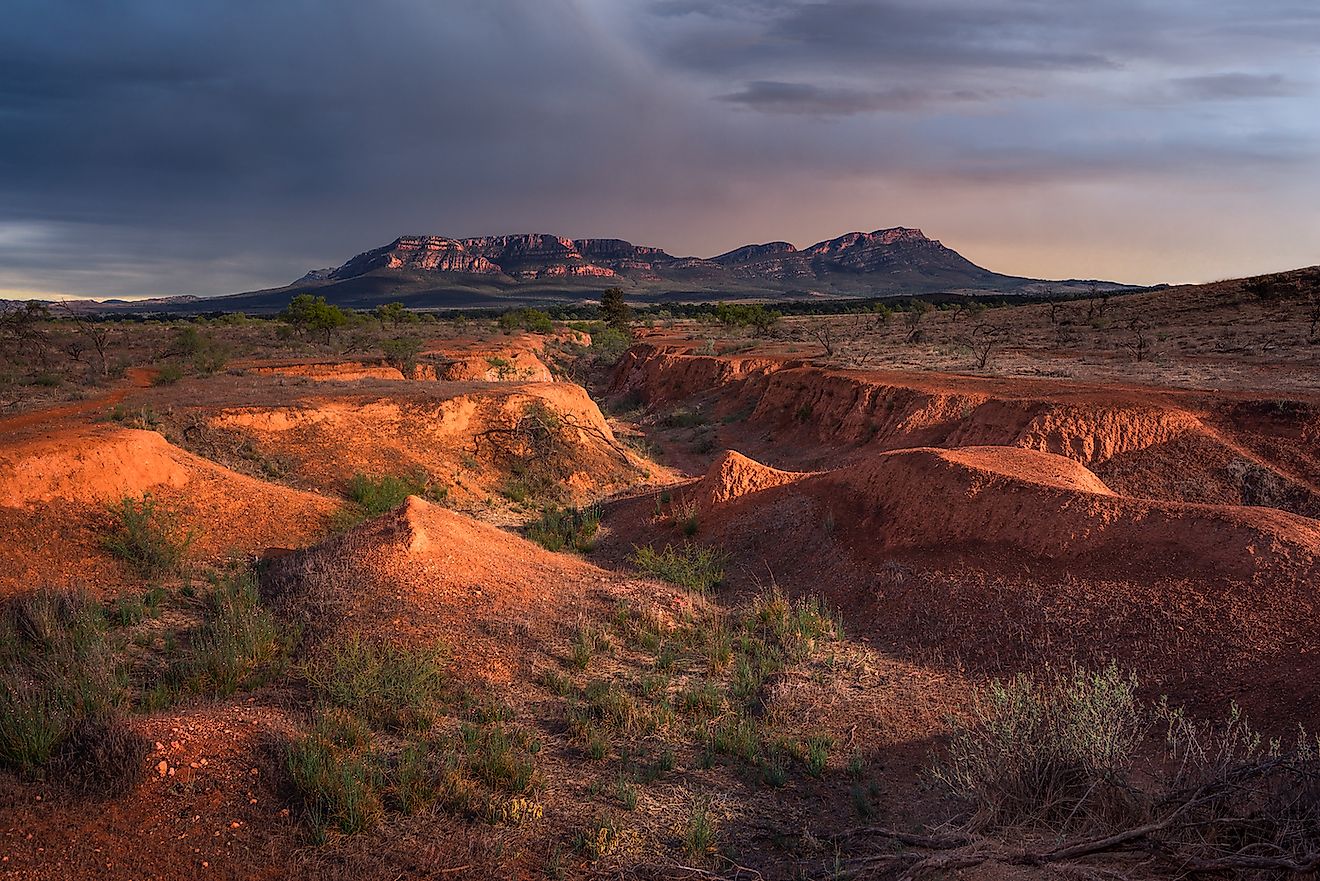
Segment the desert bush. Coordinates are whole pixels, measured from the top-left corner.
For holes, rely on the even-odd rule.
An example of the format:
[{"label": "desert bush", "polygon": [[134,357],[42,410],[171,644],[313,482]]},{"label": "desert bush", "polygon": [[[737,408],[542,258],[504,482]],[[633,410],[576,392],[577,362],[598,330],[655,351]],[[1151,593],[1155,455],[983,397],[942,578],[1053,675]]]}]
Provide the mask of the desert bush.
[{"label": "desert bush", "polygon": [[124,497],[112,511],[115,521],[112,532],[105,538],[105,546],[110,552],[129,563],[145,578],[158,578],[177,573],[194,538],[194,533],[181,527],[178,512],[160,505],[148,492],[140,498]]},{"label": "desert bush", "polygon": [[381,347],[386,363],[400,371],[405,378],[413,378],[416,369],[418,357],[423,347],[423,341],[415,337],[403,337],[381,341]]},{"label": "desert bush", "polygon": [[116,712],[76,718],[70,725],[51,758],[50,766],[54,775],[65,784],[75,789],[101,796],[111,796],[121,794],[134,788],[145,776],[150,745],[146,738],[129,727],[124,717]]},{"label": "desert bush", "polygon": [[177,364],[165,364],[160,367],[157,372],[152,381],[154,385],[170,385],[175,383],[184,377],[184,370],[182,366]]},{"label": "desert bush", "polygon": [[606,327],[592,333],[589,350],[595,360],[603,364],[612,365],[618,361],[631,345],[631,339],[628,334],[613,327]]},{"label": "desert bush", "polygon": [[303,667],[302,672],[320,702],[349,711],[375,728],[398,731],[424,728],[430,725],[440,712],[448,682],[443,648],[438,645],[414,649],[397,646],[389,642],[352,637],[331,644]]},{"label": "desert bush", "polygon": [[699,593],[708,593],[724,580],[727,555],[718,549],[689,543],[680,546],[668,545],[659,552],[650,546],[634,548],[633,563],[644,572]]},{"label": "desert bush", "polygon": [[371,475],[356,473],[347,483],[345,494],[352,503],[352,507],[341,512],[334,525],[340,528],[349,528],[367,519],[374,518],[397,508],[410,496],[414,495],[438,503],[444,502],[448,496],[448,488],[433,483],[424,472],[419,471],[405,475]]},{"label": "desert bush", "polygon": [[1100,820],[1109,822],[1133,810],[1125,780],[1141,742],[1149,729],[1150,719],[1136,698],[1136,679],[1112,665],[1096,673],[1077,668],[1067,671],[1050,671],[1036,678],[1021,675],[1009,680],[995,680],[977,694],[967,718],[954,720],[947,754],[935,775],[972,803],[975,813],[973,825],[979,828],[1045,824],[1055,829]]},{"label": "desert bush", "polygon": [[262,606],[254,577],[250,572],[241,572],[218,580],[208,598],[206,619],[189,640],[184,655],[172,665],[168,677],[170,685],[198,694],[226,695],[258,685],[277,668],[288,648],[287,639],[269,611]]},{"label": "desert bush", "polygon": [[[35,774],[48,766],[62,748],[67,756],[60,769],[81,772],[82,765],[73,758],[84,752],[75,743],[65,747],[66,740],[85,722],[99,719],[104,726],[113,726],[127,698],[127,672],[112,649],[108,636],[108,622],[103,608],[82,593],[41,591],[11,602],[0,617],[0,765]],[[83,732],[83,745],[90,745],[94,739],[88,729]]]},{"label": "desert bush", "polygon": [[539,519],[527,527],[528,538],[550,551],[560,551],[566,548],[571,548],[584,553],[589,552],[595,548],[594,538],[599,528],[601,514],[599,506],[593,505],[585,508],[567,507],[563,508],[547,507],[543,510]]}]

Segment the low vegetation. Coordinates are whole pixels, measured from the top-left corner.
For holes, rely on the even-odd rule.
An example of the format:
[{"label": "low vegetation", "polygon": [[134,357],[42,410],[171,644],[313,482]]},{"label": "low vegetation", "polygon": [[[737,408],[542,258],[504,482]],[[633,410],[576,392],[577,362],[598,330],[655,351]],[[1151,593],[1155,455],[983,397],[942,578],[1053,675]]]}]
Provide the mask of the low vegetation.
[{"label": "low vegetation", "polygon": [[109,551],[129,564],[144,578],[153,579],[177,574],[195,537],[194,533],[182,526],[178,512],[161,504],[151,494],[144,494],[140,498],[126,497],[111,512],[114,519],[113,527],[105,539],[105,546]]},{"label": "low vegetation", "polygon": [[720,549],[689,542],[681,545],[668,545],[658,551],[649,546],[635,548],[632,562],[643,572],[699,593],[709,593],[723,581],[728,558]]},{"label": "low vegetation", "polygon": [[325,647],[300,669],[312,693],[312,724],[306,731],[287,740],[281,756],[291,796],[313,841],[365,831],[390,813],[410,814],[434,804],[454,814],[498,824],[517,825],[540,820],[543,808],[534,798],[541,785],[533,759],[542,746],[537,738],[513,722],[510,709],[481,699],[456,687],[446,672],[443,650],[437,646],[412,649],[381,641],[352,638]]},{"label": "low vegetation", "polygon": [[543,509],[540,518],[526,528],[527,537],[548,550],[557,552],[566,549],[587,553],[595,548],[595,537],[600,525],[601,513],[599,506],[589,506],[585,508],[569,507],[560,508],[551,506]]}]

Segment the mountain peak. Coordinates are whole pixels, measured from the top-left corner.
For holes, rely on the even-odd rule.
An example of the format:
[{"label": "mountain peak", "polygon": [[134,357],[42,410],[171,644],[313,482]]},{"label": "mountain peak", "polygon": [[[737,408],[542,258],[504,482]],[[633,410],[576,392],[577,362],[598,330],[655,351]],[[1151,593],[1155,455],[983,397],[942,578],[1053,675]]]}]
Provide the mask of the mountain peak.
[{"label": "mountain peak", "polygon": [[663,250],[613,238],[574,239],[546,233],[483,236],[461,239],[435,235],[405,235],[382,247],[360,253],[335,270],[310,273],[298,283],[335,284],[364,276],[395,275],[402,285],[435,285],[434,277],[447,277],[446,285],[510,286],[528,282],[583,283],[585,287],[671,284],[676,289],[826,291],[896,295],[944,290],[1010,290],[1029,280],[1008,277],[980,268],[917,228],[897,226],[867,232],[855,231],[799,249],[785,240],[745,245],[711,258],[676,257]]}]

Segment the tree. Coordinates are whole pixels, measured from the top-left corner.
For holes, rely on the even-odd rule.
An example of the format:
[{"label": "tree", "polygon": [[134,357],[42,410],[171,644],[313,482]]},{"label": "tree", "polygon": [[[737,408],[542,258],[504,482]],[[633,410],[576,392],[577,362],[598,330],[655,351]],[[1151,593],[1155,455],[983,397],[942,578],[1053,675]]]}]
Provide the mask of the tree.
[{"label": "tree", "polygon": [[402,323],[417,321],[416,316],[401,302],[396,301],[378,306],[374,311],[374,315],[380,322],[383,330],[387,321],[396,328]]},{"label": "tree", "polygon": [[278,316],[282,320],[301,332],[324,332],[325,342],[329,344],[333,331],[347,324],[348,316],[339,307],[329,304],[324,296],[314,296],[310,294],[298,294]]},{"label": "tree", "polygon": [[395,339],[382,341],[381,346],[386,363],[398,369],[404,377],[409,379],[414,378],[416,369],[418,356],[423,349],[423,340],[413,337],[403,337]]},{"label": "tree", "polygon": [[905,315],[906,323],[909,329],[907,339],[908,343],[920,343],[924,337],[920,326],[922,321],[928,313],[934,311],[935,307],[928,301],[916,300],[911,303]]},{"label": "tree", "polygon": [[624,292],[618,287],[606,289],[602,294],[600,311],[602,318],[610,327],[625,333],[629,333],[632,319],[632,311],[625,301]]}]

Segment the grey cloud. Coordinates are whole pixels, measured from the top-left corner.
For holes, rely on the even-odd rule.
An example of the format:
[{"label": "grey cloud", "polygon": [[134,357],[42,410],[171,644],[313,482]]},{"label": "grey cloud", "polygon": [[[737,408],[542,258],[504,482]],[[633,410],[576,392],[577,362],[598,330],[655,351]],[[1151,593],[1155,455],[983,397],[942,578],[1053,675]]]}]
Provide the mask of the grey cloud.
[{"label": "grey cloud", "polygon": [[[1269,187],[1280,168],[1292,171],[1286,197],[1312,186],[1320,127],[1304,109],[1315,79],[1313,41],[1320,32],[1320,10],[1296,0],[670,0],[379,0],[370,4],[344,0],[10,0],[0,38],[0,286],[102,294],[214,293],[278,284],[409,231],[462,235],[518,231],[621,236],[700,255],[762,237],[818,240],[850,226],[916,225],[941,193],[996,178],[1057,195],[1042,204],[1067,203],[1070,184],[1093,188],[1143,175],[1174,193],[1231,177]],[[932,199],[880,206],[861,193],[919,177]]]},{"label": "grey cloud", "polygon": [[845,116],[863,113],[915,111],[950,102],[967,102],[988,100],[989,95],[965,90],[944,93],[912,88],[897,88],[871,91],[841,87],[827,87],[810,84],[760,80],[749,83],[739,91],[720,96],[719,100],[768,113],[825,116]]},{"label": "grey cloud", "polygon": [[1175,97],[1191,100],[1206,101],[1239,100],[1265,98],[1291,97],[1306,93],[1304,88],[1279,74],[1255,74],[1235,72],[1176,78],[1171,82]]}]

